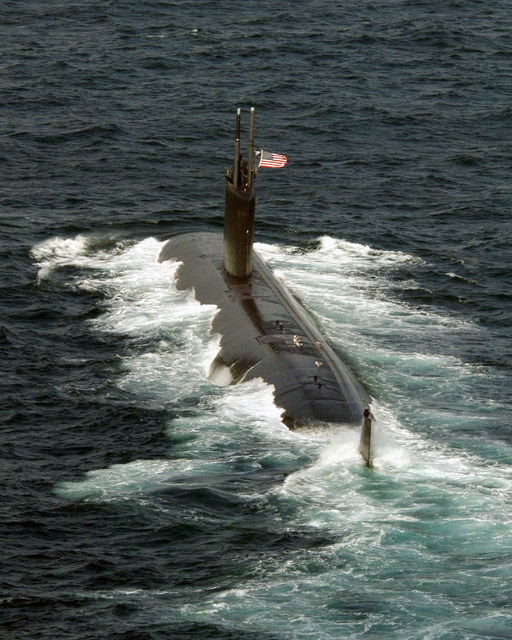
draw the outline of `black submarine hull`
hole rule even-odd
[[[179,289],[194,289],[197,300],[203,304],[215,304],[219,309],[213,321],[212,332],[220,334],[220,350],[211,367],[210,377],[231,384],[260,377],[273,386],[276,405],[283,409],[282,421],[291,428],[310,426],[326,423],[361,425],[370,402],[369,396],[324,338],[308,313],[258,254],[252,250],[252,272],[249,278],[234,277],[227,272],[223,265],[223,237],[221,233],[195,232],[175,235],[167,241],[160,253],[159,262],[170,260],[181,262],[175,278]]]

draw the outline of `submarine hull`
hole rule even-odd
[[[219,309],[213,321],[212,332],[220,334],[220,350],[211,367],[211,379],[224,378],[229,384],[260,377],[273,386],[276,405],[283,409],[283,422],[292,428],[316,425],[320,423],[339,423],[360,425],[370,400],[367,393],[325,340],[308,313],[256,252],[252,251],[252,273],[250,278],[240,278],[229,274],[223,266],[223,234],[204,232],[178,234],[167,241],[160,253],[159,262],[170,260],[181,262],[175,278],[179,289],[194,289],[197,300],[203,304],[215,304]]]

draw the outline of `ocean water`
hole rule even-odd
[[[5,639],[84,640],[333,640],[340,639],[461,640],[512,638],[512,370],[511,181],[512,13],[504,0],[365,0],[258,3],[162,0],[3,1],[0,8],[0,136],[1,384],[0,633]],[[192,292],[175,289],[175,264],[155,260],[169,232],[222,229],[224,170],[232,159],[236,107],[241,107],[244,142],[250,106],[256,107],[256,145],[288,156],[286,169],[260,171],[256,182],[257,248],[320,323],[326,336],[369,391],[376,420],[373,470],[365,469],[357,452],[358,433],[346,428],[291,433],[281,422],[270,387],[260,380],[234,386],[217,386],[206,378],[220,340],[209,332],[216,307],[199,305]]]

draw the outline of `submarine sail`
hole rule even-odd
[[[282,419],[291,429],[327,423],[361,425],[360,452],[367,465],[371,465],[371,414],[369,410],[370,399],[366,391],[336,354],[306,311],[253,248],[255,209],[253,154],[254,112],[252,108],[249,147],[249,160],[245,163],[240,154],[240,109],[238,113],[233,169],[226,172],[224,233],[206,232],[188,232],[174,235],[163,245],[158,261],[172,260],[181,263],[176,273],[176,282],[179,289],[194,289],[197,300],[203,304],[214,304],[219,308],[212,325],[212,332],[220,334],[220,349],[210,368],[210,378],[223,379],[232,384],[259,377],[274,386],[275,405],[283,409]]]

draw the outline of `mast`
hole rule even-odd
[[[253,161],[254,135],[254,114],[255,110],[253,106],[251,109],[250,126],[248,157],[247,185],[249,189],[252,187],[253,179],[253,171],[252,167]]]
[[[237,186],[239,181],[240,175],[240,133],[241,111],[240,107],[237,111],[236,130],[235,147],[235,151],[233,169],[233,184]]]

